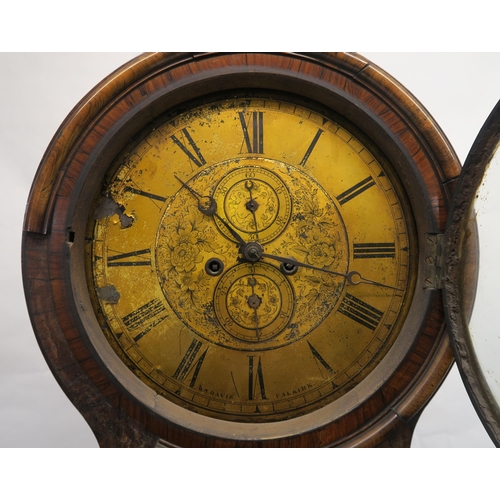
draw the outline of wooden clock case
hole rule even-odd
[[[23,275],[28,308],[39,345],[57,381],[91,427],[101,447],[134,446],[227,447],[245,446],[278,447],[372,446],[408,446],[418,416],[443,381],[454,361],[447,333],[439,280],[441,236],[444,232],[454,184],[461,166],[443,133],[419,102],[390,76],[360,55],[336,53],[175,53],[142,55],[117,70],[85,96],[61,125],[43,157],[29,197],[23,235]],[[419,253],[419,273],[414,301],[407,321],[406,330],[379,368],[376,380],[365,380],[357,390],[356,397],[288,422],[258,425],[221,422],[187,412],[160,398],[131,374],[112,351],[96,324],[87,290],[83,250],[84,236],[90,207],[108,166],[129,140],[163,112],[213,93],[228,93],[243,89],[284,92],[311,100],[342,115],[367,136],[396,169],[407,192],[415,218]],[[475,254],[473,237],[469,254],[470,268],[474,270]]]

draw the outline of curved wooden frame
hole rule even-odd
[[[459,162],[442,132],[418,101],[387,74],[364,58],[351,54],[283,54],[245,53],[229,54],[197,53],[193,54],[147,54],[134,59],[104,80],[77,105],[59,129],[42,160],[31,191],[25,221],[23,241],[23,273],[27,303],[37,340],[51,369],[62,388],[90,425],[101,446],[316,446],[375,446],[389,443],[393,433],[399,429],[400,441],[408,445],[412,427],[419,413],[445,378],[453,359],[445,329],[441,291],[425,289],[423,272],[419,273],[415,298],[407,323],[412,333],[400,347],[392,368],[379,387],[370,388],[360,403],[347,412],[330,415],[294,431],[259,436],[259,431],[245,432],[235,438],[194,425],[184,419],[185,415],[170,418],[151,390],[141,383],[121,378],[122,365],[107,355],[104,336],[93,331],[92,313],[84,294],[84,264],[81,226],[87,219],[92,193],[96,192],[106,168],[128,140],[158,115],[189,100],[213,93],[247,88],[289,92],[317,102],[343,115],[376,143],[392,164],[399,166],[401,181],[407,191],[417,222],[420,270],[424,269],[425,239],[428,234],[444,233],[451,187],[460,170]]]

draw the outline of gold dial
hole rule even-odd
[[[413,225],[408,204],[391,167],[351,125],[309,106],[271,97],[218,99],[163,118],[143,132],[116,160],[98,199],[87,233],[87,270],[97,316],[110,344],[125,364],[146,384],[168,400],[196,412],[216,418],[246,422],[278,421],[302,415],[340,398],[369,375],[384,358],[398,336],[407,315],[415,279],[415,257]]]

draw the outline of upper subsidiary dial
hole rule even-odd
[[[229,172],[219,164],[218,169],[225,172],[220,178],[214,193],[214,198],[222,208],[226,219],[245,240],[256,240],[263,244],[273,240],[283,232],[290,220],[292,209],[292,201],[290,193],[282,178],[286,171],[287,166],[280,162],[262,158],[229,161]],[[218,226],[223,233],[230,237],[227,230],[220,222],[216,221]]]

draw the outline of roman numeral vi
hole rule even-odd
[[[254,362],[254,356],[249,356],[248,387],[248,396],[249,400],[254,400],[256,395],[256,389],[259,385],[261,395],[261,399],[267,399],[265,391],[263,372],[262,368],[261,359],[259,355],[258,360],[257,368],[255,371]],[[254,372],[257,372],[255,378]]]

